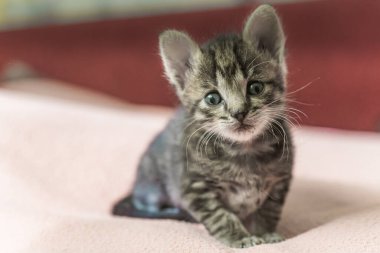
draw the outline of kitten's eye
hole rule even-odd
[[[256,81],[252,81],[248,83],[248,87],[247,89],[249,94],[255,96],[260,95],[264,90],[264,84],[261,82]]]
[[[205,99],[206,103],[210,105],[215,105],[219,104],[222,100],[222,99],[218,92],[211,92],[206,95],[204,99]]]

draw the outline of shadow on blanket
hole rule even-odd
[[[197,249],[201,252],[225,252],[226,248],[212,239],[202,225],[171,220],[159,220],[104,216],[93,216],[89,215],[84,217],[72,216],[60,216],[49,214],[50,218],[44,217],[44,221],[49,220],[50,226],[33,241],[31,245],[40,252],[51,252],[63,248],[70,252],[124,252],[153,252],[158,249],[166,252],[183,247]],[[284,212],[279,231],[292,240],[286,241],[287,245],[301,239],[297,235],[307,235],[310,230],[317,231],[324,225],[333,222],[334,226],[329,226],[327,230],[331,234],[342,229],[347,230],[347,218],[351,223],[361,225],[363,221],[357,217],[367,218],[368,212],[372,210],[375,205],[379,207],[375,210],[380,210],[380,199],[378,195],[350,185],[330,183],[312,180],[295,179]],[[324,230],[326,236],[326,225]]]
[[[295,179],[287,200],[284,210],[282,219],[278,229],[288,237],[292,237],[303,233],[309,230],[314,229],[322,225],[345,216],[361,212],[376,206],[380,206],[380,195],[376,192],[372,192],[367,189],[363,189],[358,186],[354,186],[346,184],[304,179]]]
[[[346,184],[320,181],[308,179],[299,179],[295,178],[286,203],[281,221],[278,230],[287,237],[293,237],[342,217],[370,209],[376,206],[380,206],[380,195],[376,192],[372,192],[367,189],[363,189],[358,186],[354,186]]]

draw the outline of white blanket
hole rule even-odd
[[[29,80],[10,84],[0,88],[0,253],[24,252],[39,253],[70,252],[76,253],[151,252],[231,252],[240,251],[223,246],[212,238],[201,225],[169,220],[150,220],[112,217],[109,213],[112,204],[129,190],[134,179],[138,158],[156,133],[163,128],[171,113],[171,109],[131,106],[98,94],[91,93],[45,80]],[[285,242],[240,250],[244,252],[338,252],[347,253],[380,252],[380,135],[373,133],[347,132],[335,130],[302,127],[294,130],[297,154],[294,180],[278,230],[288,238]]]

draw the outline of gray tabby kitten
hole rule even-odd
[[[275,233],[276,228],[290,183],[293,159],[293,149],[287,123],[285,97],[286,87],[285,83],[286,67],[284,57],[284,35],[280,21],[274,9],[268,5],[261,5],[249,17],[241,34],[223,35],[213,39],[202,46],[197,45],[186,33],[168,29],[159,36],[160,52],[167,78],[174,88],[182,104],[168,125],[154,140],[143,156],[139,165],[138,176],[132,193],[114,206],[113,213],[117,215],[152,218],[171,218],[201,222],[216,239],[232,247],[248,247],[263,243],[270,243],[282,240],[281,236]]]

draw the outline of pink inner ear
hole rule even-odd
[[[243,35],[245,40],[250,42],[256,47],[260,49],[264,49],[270,52],[274,58],[275,56],[280,62],[282,58],[282,50],[285,41],[281,23],[275,11],[272,7],[266,6],[259,6],[254,12],[248,20],[244,28]]]
[[[196,46],[195,42],[186,34],[178,31],[172,30],[168,30],[160,35],[160,45],[161,55],[164,65],[165,69],[165,73],[169,80],[169,82],[175,86],[177,90],[183,89],[184,85],[186,81],[186,74],[189,67],[188,62],[191,61],[191,56]]]
[[[255,18],[248,32],[249,39],[257,46],[274,52],[280,44],[282,39],[279,28],[276,24],[274,20],[268,19],[266,16],[261,18]]]
[[[175,40],[168,43],[166,50],[170,59],[176,61],[176,62],[180,62],[187,59],[189,56],[189,49],[187,45],[186,47],[186,42],[178,40]]]
[[[184,35],[182,36],[176,36],[172,38],[169,38],[167,43],[165,43],[164,48],[166,55],[169,59],[173,61],[177,64],[185,65],[191,56],[192,51],[193,47],[191,39]]]
[[[191,56],[191,47],[186,39],[180,38],[176,38],[168,43],[166,47],[167,54],[168,60],[169,58],[171,68],[176,72],[178,76],[182,76],[182,78],[184,78],[184,74],[187,70],[187,65],[186,65],[189,60]]]

